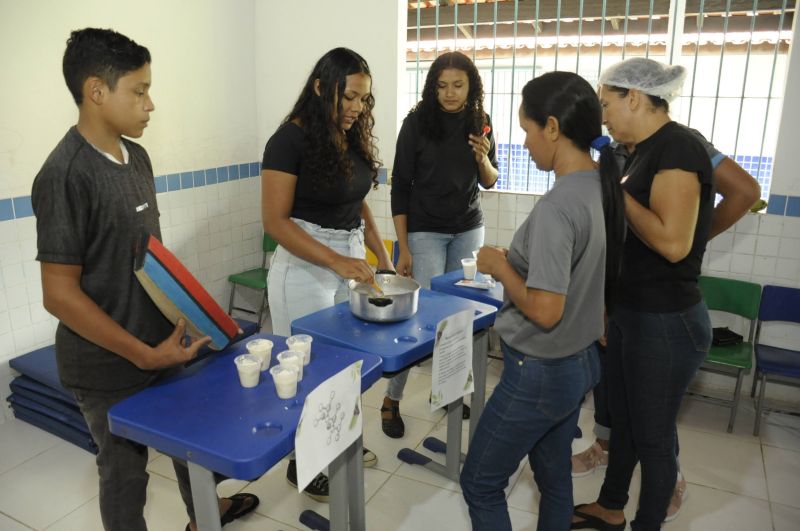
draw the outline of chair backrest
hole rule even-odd
[[[265,232],[263,236],[262,247],[264,253],[273,252],[277,249],[278,243],[271,237]]]
[[[396,264],[395,252],[396,248],[395,242],[388,240],[383,240],[384,247],[386,248],[388,252],[390,257],[392,257],[393,263]],[[366,259],[369,264],[373,266],[378,266],[378,261],[377,257],[367,246],[366,251]]]
[[[699,276],[698,284],[707,306],[711,310],[721,311],[738,315],[753,321],[758,317],[762,289],[759,284],[731,279],[707,276]]]
[[[800,323],[800,289],[796,288],[776,286],[772,285],[764,285],[759,312],[759,321],[780,321]]]

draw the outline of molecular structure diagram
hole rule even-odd
[[[319,404],[318,409],[318,413],[314,420],[313,425],[316,427],[322,423],[328,432],[326,444],[330,445],[333,440],[339,441],[342,424],[345,416],[344,411],[341,411],[341,402],[337,402],[334,406],[335,391],[331,391],[328,404]]]

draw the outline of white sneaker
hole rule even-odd
[[[596,469],[603,469],[607,467],[608,463],[608,452],[603,450],[601,446],[596,441],[587,449],[580,453],[573,455],[571,459],[572,465],[572,478],[582,477],[590,474]]]
[[[678,472],[678,477],[672,497],[667,512],[664,522],[669,522],[675,519],[678,515],[681,509],[682,504],[688,497],[687,484],[684,478],[680,472]]]

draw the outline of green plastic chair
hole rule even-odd
[[[745,373],[749,372],[752,367],[753,351],[753,343],[761,296],[761,286],[755,283],[709,276],[701,276],[698,280],[699,287],[709,310],[719,311],[740,316],[750,321],[749,332],[745,340],[738,345],[718,346],[712,345],[705,361],[701,368],[710,372],[732,376],[737,378],[732,400],[707,397],[702,398],[715,403],[720,403],[731,407],[731,412],[727,432],[732,432],[739,403],[743,378]]]
[[[257,315],[257,323],[260,332],[263,313],[268,304],[267,300],[267,276],[268,270],[266,261],[268,252],[274,252],[277,247],[278,243],[265,233],[263,236],[262,246],[263,252],[262,263],[261,267],[230,275],[227,280],[232,283],[229,305],[229,316],[235,310]],[[257,312],[250,309],[234,306],[234,299],[237,286],[242,286],[263,292],[261,304]]]

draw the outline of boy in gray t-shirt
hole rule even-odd
[[[37,221],[37,241],[45,309],[59,319],[55,347],[60,379],[73,393],[99,451],[97,461],[100,482],[99,501],[104,528],[109,531],[145,531],[144,510],[147,482],[147,447],[111,434],[106,414],[114,404],[147,387],[163,374],[163,369],[189,361],[210,338],[204,338],[189,345],[183,343],[185,323],[172,328],[133,276],[135,246],[143,230],[160,238],[160,232],[152,168],[145,149],[121,136],[140,138],[154,108],[148,92],[151,82],[149,50],[111,30],[89,28],[72,32],[62,61],[66,83],[79,109],[79,119],[51,153],[33,183],[32,202]],[[223,524],[254,509],[259,500],[254,495],[240,494],[233,499],[220,500]],[[194,520],[188,473],[184,462],[174,461],[178,482],[190,519]]]

